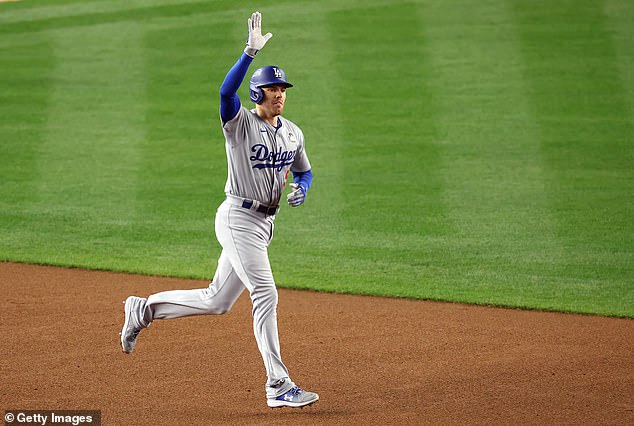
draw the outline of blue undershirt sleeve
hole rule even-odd
[[[293,172],[293,177],[294,183],[298,184],[305,196],[312,185],[313,176],[312,172],[313,171],[309,170],[305,172]]]
[[[244,79],[244,78],[253,58],[243,53],[239,59],[229,71],[224,80],[220,88],[220,114],[223,124],[225,124],[236,116],[240,108],[241,104],[237,92]]]

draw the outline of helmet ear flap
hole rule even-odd
[[[257,87],[252,87],[250,90],[250,97],[251,101],[257,104],[261,103],[263,99],[263,92],[261,88]]]

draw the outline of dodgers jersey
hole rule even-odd
[[[277,206],[280,199],[290,171],[297,172],[304,172],[310,170],[311,166],[305,150],[303,133],[299,127],[290,121],[280,116],[279,121],[282,125],[277,128],[259,117],[255,109],[249,110],[245,107],[241,106],[236,116],[223,125],[223,131],[226,141],[226,150],[228,169],[228,176],[225,188],[225,194],[258,201],[266,206]]]

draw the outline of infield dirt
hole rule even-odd
[[[319,403],[301,410],[267,408],[264,397],[265,373],[252,331],[250,301],[245,291],[230,314],[158,321],[142,332],[133,355],[122,354],[119,342],[125,296],[134,294],[144,296],[162,290],[205,287],[207,282],[5,263],[0,263],[0,316],[2,328],[0,395],[4,409],[101,409],[103,425],[326,424],[634,424],[634,320],[514,310],[453,304],[281,290],[278,312],[282,354],[296,383],[321,395]]]

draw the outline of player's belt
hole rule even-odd
[[[268,216],[275,215],[279,207],[280,206],[267,206],[260,204],[255,207],[253,200],[244,199],[241,207],[248,209],[253,209],[258,212],[263,213]]]
[[[280,206],[270,206],[264,205],[257,201],[234,196],[232,195],[227,195],[227,200],[231,202],[232,204],[240,206],[244,208],[262,213],[267,216],[271,216],[275,215],[279,207]]]

